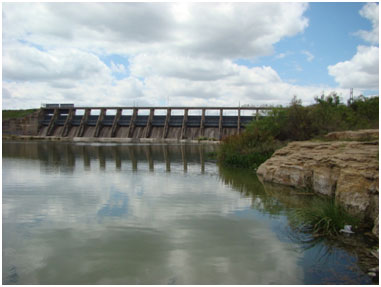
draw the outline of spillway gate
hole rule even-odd
[[[201,138],[219,140],[227,136],[238,134],[245,128],[245,125],[254,120],[258,120],[262,116],[262,112],[271,109],[268,107],[66,107],[61,105],[57,107],[46,107],[41,109],[39,120],[38,133],[41,136],[74,137],[81,137],[128,138],[150,138],[165,139],[167,138],[180,140],[185,139],[196,140]],[[242,115],[243,111],[244,111],[250,115]],[[154,113],[160,110],[160,114]]]

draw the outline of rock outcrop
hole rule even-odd
[[[260,179],[267,182],[272,182],[289,186],[309,189],[317,193],[334,197],[336,201],[342,204],[351,213],[374,221],[378,237],[378,215],[379,179],[379,146],[378,139],[370,141],[350,141],[351,138],[368,139],[370,134],[372,138],[378,137],[378,130],[349,132],[350,138],[345,137],[343,133],[336,135],[331,134],[329,138],[340,138],[341,141],[316,142],[312,141],[294,142],[275,152],[272,157],[258,168],[257,173]]]
[[[367,129],[369,130],[352,131],[332,132],[324,136],[328,140],[345,140],[360,141],[364,141],[375,140],[379,138],[379,130],[373,129]]]

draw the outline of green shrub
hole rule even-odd
[[[378,128],[379,110],[379,101],[378,97],[365,98],[363,95],[356,98],[352,102],[347,105],[341,104],[339,97],[334,93],[333,93],[326,97],[315,98],[316,104],[311,107],[311,116],[315,131],[314,136],[323,135],[331,131],[350,130],[373,128]]]
[[[336,93],[332,93],[326,97],[324,95],[319,98],[317,96],[315,99],[315,104],[310,107],[310,115],[312,122],[312,126],[313,134],[310,136],[315,136],[327,134],[328,132],[335,131],[344,130],[348,128],[348,123],[347,118],[350,111],[345,105],[341,103],[339,98]]]
[[[294,228],[301,232],[312,233],[316,236],[335,236],[339,234],[340,230],[344,228],[344,225],[350,225],[354,228],[360,221],[347,213],[343,207],[339,205],[332,199],[323,199],[319,198],[312,201],[310,206],[294,210],[291,216],[291,223]]]
[[[270,158],[274,151],[279,148],[279,142],[275,140],[270,134],[270,133],[257,127],[253,127],[252,129],[244,131],[241,135],[237,135],[231,136],[223,140],[218,151],[218,161],[224,165],[227,166],[256,169],[261,164],[269,158]]]
[[[361,95],[356,98],[351,103],[350,101],[349,106],[352,112],[351,118],[349,120],[351,121],[351,125],[357,128],[379,128],[379,98],[377,97],[366,98]]]
[[[315,104],[308,106],[303,106],[300,100],[293,98],[289,107],[275,107],[258,120],[254,120],[246,126],[245,130],[242,134],[229,137],[223,140],[218,152],[218,161],[224,165],[229,166],[251,168],[256,168],[268,158],[272,155],[275,150],[291,141],[309,140],[315,138],[319,138],[328,133],[333,131],[352,130],[368,128],[378,128],[378,97],[371,98],[367,98],[360,96],[348,105],[341,103],[339,98],[335,92],[328,95],[315,98]]]

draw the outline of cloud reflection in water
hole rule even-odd
[[[301,256],[286,242],[281,241],[267,223],[261,219],[252,203],[258,198],[255,194],[247,195],[236,192],[236,188],[220,179],[217,166],[205,158],[205,152],[214,147],[206,146],[83,146],[60,143],[35,143],[26,148],[16,147],[21,144],[3,144],[3,268],[5,283],[12,283],[9,271],[12,265],[17,269],[17,284],[230,284],[299,284],[303,282],[303,270],[297,263]],[[237,211],[245,211],[249,214],[242,218]]]

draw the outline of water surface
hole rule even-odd
[[[372,282],[359,266],[356,254],[340,247],[333,247],[322,241],[309,248],[295,240],[288,223],[288,212],[310,198],[266,188],[250,172],[219,169],[215,162],[208,159],[207,153],[215,150],[215,146],[197,145],[108,145],[37,142],[3,142],[3,284],[327,284],[368,284]]]

